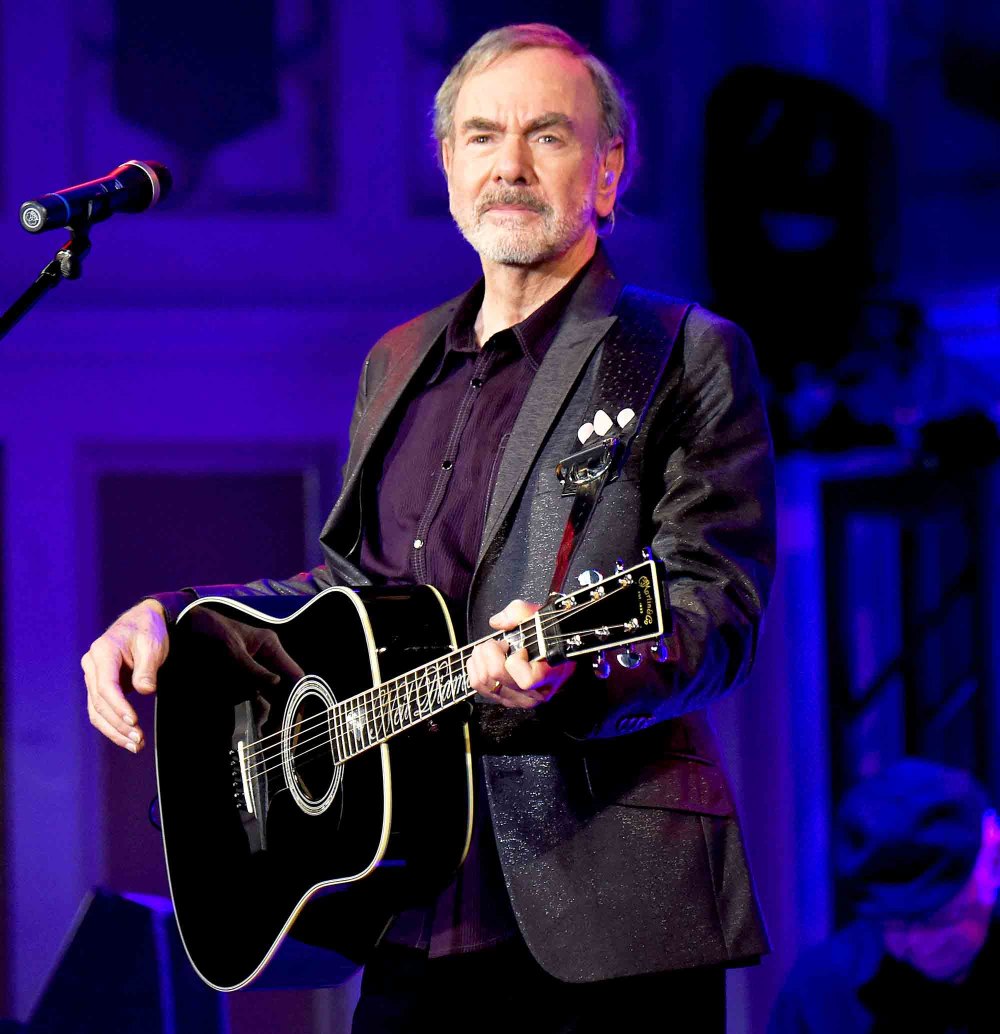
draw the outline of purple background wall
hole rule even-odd
[[[82,283],[64,285],[0,345],[0,441],[3,451],[3,901],[6,971],[0,975],[0,1015],[28,1016],[87,888],[119,880],[129,818],[147,839],[144,808],[123,817],[113,783],[130,781],[142,762],[110,758],[87,723],[78,658],[112,611],[130,602],[108,598],[100,544],[109,533],[99,504],[107,473],[290,471],[303,485],[305,524],[314,529],[334,496],[335,484],[317,473],[329,455],[342,454],[360,360],[382,330],[465,288],[476,274],[476,260],[449,223],[422,122],[443,68],[472,38],[458,38],[476,19],[448,0],[173,4],[161,23],[112,0],[50,0],[43,20],[34,5],[0,0],[0,307],[10,303],[52,254],[58,235],[30,238],[17,227],[17,207],[25,198],[100,175],[127,158],[156,158],[172,167],[179,185],[174,205],[141,217],[119,217],[98,229]],[[601,54],[634,77],[648,159],[634,197],[635,217],[621,220],[608,249],[626,277],[674,293],[709,298],[701,201],[704,110],[709,93],[724,73],[743,63],[763,63],[828,79],[866,103],[893,126],[899,148],[899,263],[891,288],[925,308],[931,349],[942,371],[995,369],[1000,352],[995,245],[1000,229],[1000,140],[994,120],[946,100],[934,61],[943,41],[998,28],[975,4],[878,0],[718,0],[706,3],[609,0],[567,8],[565,26],[601,43]],[[730,977],[731,1031],[759,1031],[781,978],[800,947],[823,936],[833,919],[828,860],[830,763],[826,719],[822,486],[832,478],[899,466],[895,453],[785,459],[781,472],[781,568],[754,683],[719,708],[776,952],[762,967]],[[344,995],[273,1000],[317,1031],[341,1030]],[[234,1007],[234,1030],[266,1029],[266,997],[249,992]],[[121,535],[118,547],[142,570],[154,570],[155,540]],[[124,494],[116,525],[141,522],[145,496]],[[557,18],[559,5],[520,3],[510,16]],[[236,68],[238,86],[221,74]]]

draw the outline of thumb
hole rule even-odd
[[[489,625],[499,630],[510,630],[520,623],[527,620],[539,609],[540,605],[526,602],[520,599],[514,599],[502,610],[489,618]]]
[[[132,685],[140,694],[153,694],[156,690],[156,674],[160,661],[154,641],[149,636],[141,635],[136,638],[133,648],[133,662]]]

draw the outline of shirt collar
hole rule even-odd
[[[566,285],[519,323],[495,334],[485,343],[484,347],[502,346],[513,339],[534,368],[539,367],[552,340],[560,320],[564,314],[575,291],[592,265],[590,259]],[[478,352],[474,330],[474,324],[482,303],[484,282],[481,278],[462,299],[446,331],[444,352]]]

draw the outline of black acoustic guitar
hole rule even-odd
[[[396,910],[444,886],[465,857],[471,833],[472,789],[468,726],[470,691],[465,672],[474,644],[458,648],[446,605],[433,587],[348,589],[336,586],[310,598],[254,597],[252,607],[238,599],[200,598],[179,615],[159,682],[155,721],[158,792],[168,874],[180,933],[191,962],[206,984],[223,991],[244,987],[261,972],[287,934],[316,943],[335,944],[344,955],[373,938]],[[628,644],[655,638],[654,657],[666,648],[658,567],[647,550],[644,562],[603,579],[593,571],[582,589],[554,599],[518,629],[492,637],[554,661],[595,653],[598,675],[609,670],[603,651],[622,648],[617,659],[627,667],[639,660]]]

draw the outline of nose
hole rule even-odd
[[[494,181],[512,185],[519,184],[529,184],[533,182],[533,171],[529,144],[520,134],[507,132],[504,136],[497,154],[494,169]]]

